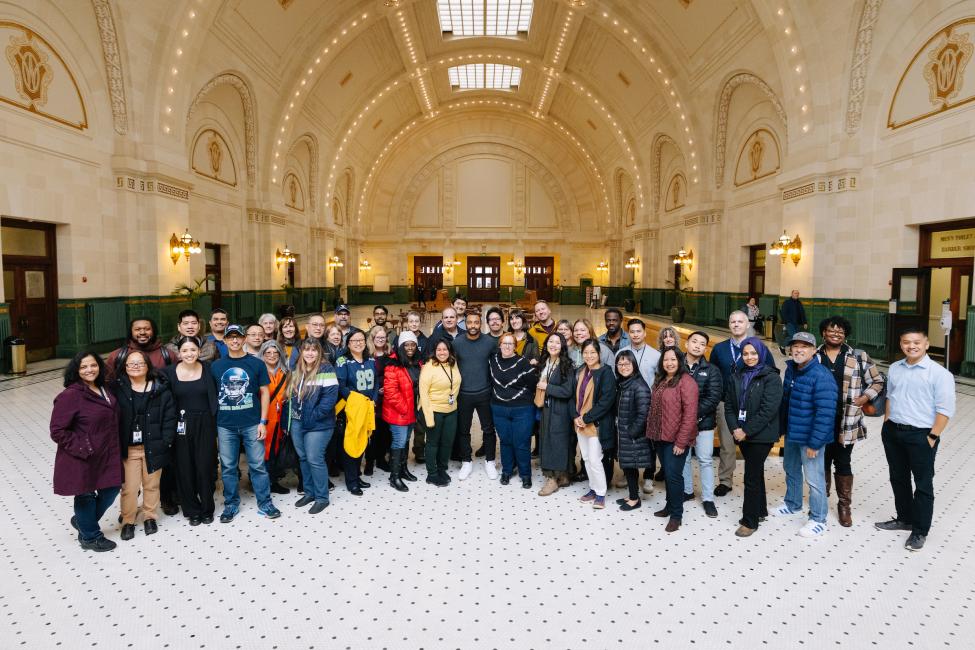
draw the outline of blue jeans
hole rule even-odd
[[[785,503],[790,509],[796,512],[801,512],[803,503],[803,478],[809,486],[809,518],[818,523],[826,523],[828,508],[828,503],[825,493],[824,449],[818,449],[815,458],[809,458],[806,453],[807,447],[786,441],[785,445],[784,466],[786,477],[786,488]]]
[[[300,420],[292,419],[290,426],[290,432],[299,460],[305,494],[317,501],[329,502],[328,471],[325,461],[325,451],[333,433],[333,429],[323,430],[303,430]]]
[[[391,449],[401,449],[405,448],[414,426],[413,424],[407,425],[399,425],[391,424],[389,425],[392,436],[392,440]]]
[[[680,455],[673,454],[674,443],[658,441],[653,443],[655,451],[660,462],[660,467],[664,471],[666,491],[666,503],[665,508],[672,519],[681,520],[683,513],[683,473],[690,447]]]
[[[713,501],[714,479],[713,454],[714,450],[714,430],[699,431],[694,446],[694,453],[698,461],[703,501]],[[686,494],[693,494],[693,481],[691,461],[689,456],[685,463],[683,472],[684,490]],[[691,453],[689,449],[686,453]]]
[[[501,453],[502,473],[510,476],[516,461],[518,467],[519,475],[524,479],[531,479],[531,442],[534,419],[534,405],[518,406],[508,406],[492,403],[491,407],[494,426],[500,441]]]
[[[265,447],[264,441],[258,438],[258,425],[249,427],[229,428],[218,426],[218,449],[220,457],[225,508],[239,509],[240,501],[238,490],[239,474],[238,467],[241,444],[243,445],[247,460],[249,477],[256,496],[259,508],[263,510],[273,505],[270,494],[270,484],[264,461]]]
[[[791,323],[785,323],[786,338],[787,343],[795,333],[796,334],[801,329],[799,325]]]
[[[120,491],[120,487],[110,487],[74,496],[74,509],[76,521],[79,529],[79,535],[82,541],[92,541],[103,536],[99,524],[100,519],[114,502]]]

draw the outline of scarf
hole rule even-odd
[[[742,341],[740,348],[743,349],[746,345],[750,345],[758,352],[758,361],[755,366],[749,367],[742,362],[740,371],[742,379],[742,403],[744,403],[744,399],[747,394],[749,386],[759,372],[766,364],[769,352],[763,343],[756,337],[748,337]]]

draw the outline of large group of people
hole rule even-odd
[[[687,503],[699,497],[705,517],[718,517],[716,500],[731,493],[738,452],[744,460],[743,495],[737,537],[751,537],[769,515],[804,519],[796,533],[812,539],[826,534],[829,490],[835,488],[839,524],[852,526],[852,448],[867,435],[864,414],[883,416],[883,438],[897,515],[877,528],[910,531],[906,548],[922,549],[932,521],[934,460],[940,437],[954,411],[954,378],[928,357],[926,333],[910,328],[899,335],[904,359],[893,364],[886,378],[867,354],[848,345],[851,323],[836,315],[820,323],[821,346],[804,325],[792,328],[784,377],[764,342],[752,334],[749,314],[738,310],[729,316],[729,337],[713,346],[706,331],[694,331],[682,342],[679,330],[663,326],[654,348],[647,340],[647,323],[611,307],[604,312],[606,333],[598,337],[590,320],[556,321],[547,302],[538,300],[532,313],[493,307],[482,314],[459,295],[427,337],[421,330],[422,315],[410,311],[400,332],[387,325],[388,309],[377,305],[367,331],[352,326],[350,308],[339,304],[331,326],[323,313],[307,317],[304,336],[296,320],[265,314],[252,325],[231,324],[221,308],[210,314],[207,337],[197,312],[180,312],[174,339],[163,344],[151,318],[134,318],[125,344],[106,358],[87,350],[76,355],[65,369],[64,390],[55,400],[49,429],[56,444],[54,492],[74,498],[73,526],[83,549],[103,552],[115,548],[98,524],[121,491],[120,539],[133,540],[140,511],[145,535],[157,534],[160,507],[168,516],[181,512],[193,527],[214,522],[217,467],[224,492],[220,523],[232,523],[240,509],[241,452],[260,516],[272,519],[282,516],[273,499],[291,493],[281,482],[290,470],[297,478],[297,506],[316,516],[328,507],[339,474],[349,495],[364,497],[377,470],[388,472],[392,489],[407,493],[418,479],[410,470],[409,456],[426,471],[425,483],[442,488],[471,478],[480,457],[487,477],[508,486],[516,475],[525,489],[532,489],[532,456],[537,456],[544,482],[537,494],[547,498],[575,482],[586,483],[580,502],[604,510],[610,488],[626,488],[616,504],[623,513],[639,509],[657,480],[665,486],[665,499],[654,515],[665,520],[668,534],[680,530]],[[764,462],[783,435],[786,490],[781,506],[768,508]],[[472,431],[475,413],[482,432],[482,448],[473,450]],[[695,494],[692,457],[698,466],[699,491]],[[716,429],[719,442],[717,472],[713,461]],[[809,492],[808,510],[803,508],[804,486]],[[460,463],[453,477],[449,462]]]

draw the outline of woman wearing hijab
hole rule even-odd
[[[777,370],[766,366],[766,358],[769,353],[765,345],[755,337],[748,337],[742,342],[741,349],[743,365],[735,370],[726,387],[724,401],[725,409],[724,416],[744,459],[744,489],[743,512],[739,527],[735,534],[740,537],[747,537],[753,534],[768,513],[764,477],[764,463],[779,435],[779,410],[782,393],[782,383]]]

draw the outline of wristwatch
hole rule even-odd
[[[261,419],[259,423],[266,426],[268,424],[268,420],[266,419]]]
[[[928,432],[927,437],[930,439],[936,442],[940,439],[940,435],[936,435]]]

